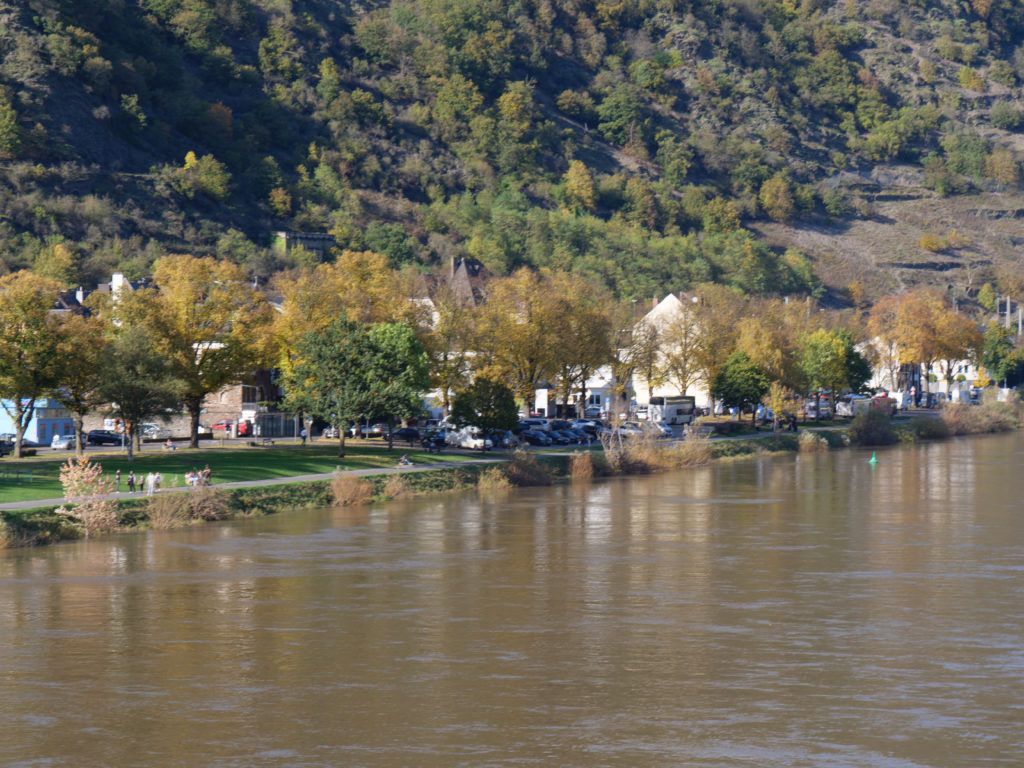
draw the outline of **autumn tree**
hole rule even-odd
[[[572,160],[563,178],[565,186],[565,195],[567,204],[570,209],[577,212],[593,211],[595,203],[595,186],[593,178],[588,168],[582,161]]]
[[[984,335],[974,320],[968,316],[943,305],[939,305],[935,308],[936,354],[940,369],[946,382],[946,393],[950,392],[957,364],[965,360],[974,360],[980,355],[984,346]]]
[[[710,343],[701,324],[701,320],[693,302],[687,302],[674,310],[666,321],[661,331],[662,339],[658,364],[661,372],[661,378],[675,387],[684,394],[701,379],[703,374],[700,362],[704,344]]]
[[[58,343],[57,322],[51,311],[62,287],[56,282],[27,271],[23,271],[0,277],[0,399],[15,428],[14,456],[19,459],[25,430],[33,417],[37,400],[53,391],[58,382]]]
[[[551,341],[557,348],[557,367],[556,376],[559,387],[559,399],[567,409],[574,388],[579,393],[578,404],[580,418],[586,399],[586,384],[591,375],[611,359],[612,325],[607,309],[611,302],[611,297],[605,290],[579,277],[564,272],[547,276],[555,305],[554,312],[561,317],[561,326],[557,338]]]
[[[482,316],[480,341],[475,363],[477,374],[491,379],[508,381],[519,403],[528,409],[533,403],[537,384],[554,376],[557,371],[558,344],[562,319],[559,306],[548,283],[537,273],[523,267],[509,277],[497,279],[491,283],[489,296]]]
[[[200,412],[204,397],[229,384],[239,382],[248,373],[266,362],[270,356],[268,329],[271,310],[264,297],[249,285],[239,267],[230,262],[184,255],[166,256],[157,262],[154,273],[154,287],[142,289],[120,297],[114,302],[113,310],[127,325],[140,325],[148,334],[156,350],[167,360],[172,376],[181,383],[181,398],[191,417],[190,446],[197,447]]]
[[[474,351],[475,328],[478,310],[445,285],[436,291],[432,299],[433,311],[424,342],[430,361],[430,375],[433,386],[440,394],[443,412],[446,416],[450,410],[452,392],[463,389],[469,381]]]
[[[104,378],[104,362],[107,357],[109,340],[106,323],[98,316],[86,316],[78,314],[70,314],[60,320],[56,335],[57,347],[58,380],[54,392],[54,399],[70,411],[74,421],[77,457],[83,456],[82,434],[85,415],[103,402],[99,390]]]

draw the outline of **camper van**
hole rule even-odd
[[[663,422],[670,425],[683,425],[693,423],[695,416],[695,397],[686,395],[665,397],[657,396],[651,397],[646,416],[647,420],[653,422]]]

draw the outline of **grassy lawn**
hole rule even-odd
[[[397,443],[391,453],[379,442],[365,445],[347,445],[345,459],[337,458],[337,443],[317,443],[305,446],[293,445],[266,447],[218,447],[137,454],[131,466],[120,452],[88,453],[89,458],[102,466],[106,475],[111,477],[118,468],[122,473],[121,490],[127,491],[127,471],[134,468],[136,475],[159,471],[163,477],[163,487],[185,486],[184,475],[189,470],[200,470],[209,465],[213,484],[333,472],[339,466],[346,470],[395,466],[403,453],[415,464],[443,461],[465,461],[479,458],[479,453],[446,452],[440,455],[432,454]],[[59,482],[60,465],[69,457],[63,453],[60,457],[37,457],[14,461],[8,457],[0,460],[0,503],[62,497],[62,489]]]

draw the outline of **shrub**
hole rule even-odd
[[[496,466],[486,468],[480,473],[477,484],[479,489],[488,490],[501,489],[510,487],[511,483],[506,475],[503,467]]]
[[[552,481],[552,473],[549,467],[537,460],[536,456],[522,451],[516,451],[509,462],[504,467],[504,473],[510,483],[516,486],[535,486],[550,485]]]
[[[339,475],[331,480],[331,491],[335,505],[342,506],[365,504],[373,497],[373,485],[369,481],[349,475]]]
[[[941,439],[949,437],[951,433],[949,427],[942,418],[918,417],[910,420],[906,427],[916,438],[928,440],[933,439]]]
[[[851,442],[856,445],[866,446],[887,445],[896,443],[898,439],[893,429],[889,415],[882,410],[872,409],[855,417],[852,421],[848,430]]]
[[[577,452],[572,454],[570,461],[570,475],[573,480],[588,480],[594,476],[594,464],[590,452],[583,453]]]
[[[673,464],[678,467],[698,466],[709,462],[712,457],[712,452],[709,435],[700,435],[692,431],[687,433],[685,440],[673,446],[669,451]]]
[[[188,524],[190,520],[190,512],[188,503],[182,494],[164,494],[149,497],[145,513],[151,527],[157,530],[168,530],[182,527]]]
[[[224,491],[200,485],[184,495],[187,501],[189,514],[191,518],[207,521],[223,520],[230,515],[230,495]]]
[[[111,531],[117,527],[118,522],[116,501],[104,497],[113,492],[113,482],[104,478],[101,465],[91,462],[87,457],[76,457],[67,461],[60,469],[60,481],[63,487],[65,500],[72,506],[63,505],[56,510],[56,514],[76,519],[82,524],[86,537],[98,532]]]
[[[799,434],[798,441],[799,451],[802,453],[817,453],[829,450],[829,443],[823,436],[817,433],[809,431],[805,431]]]
[[[408,480],[404,475],[398,474],[394,474],[389,476],[383,487],[383,492],[385,496],[391,499],[402,499],[409,498],[413,493]]]
[[[1019,415],[1014,403],[992,402],[984,402],[980,407],[962,403],[947,404],[942,410],[942,419],[952,435],[980,434],[1013,430],[1019,423]]]

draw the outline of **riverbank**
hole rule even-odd
[[[409,451],[414,466],[395,466],[394,452],[356,450],[342,461],[318,448],[217,452],[215,477],[233,478],[197,492],[179,485],[150,498],[139,495],[115,494],[120,530],[179,527],[200,522],[269,514],[302,508],[366,503],[457,491],[473,487],[484,488],[541,485],[572,479],[658,472],[702,465],[711,461],[748,458],[752,456],[828,450],[856,445],[883,445],[1013,429],[1021,422],[1018,408],[997,404],[961,411],[951,409],[941,418],[930,415],[883,422],[874,416],[846,426],[804,427],[799,433],[765,432],[739,437],[700,437],[668,444],[652,441],[624,441],[616,445],[578,451],[515,454],[509,457],[450,454],[440,463],[433,455]],[[57,502],[28,499],[0,506],[0,546],[35,546],[83,536],[82,526],[55,511]],[[173,484],[177,476],[166,469],[169,460],[184,468],[210,457],[189,452],[180,456],[146,457],[164,467]],[[295,467],[323,469],[333,464],[333,471],[296,473]]]

